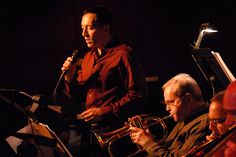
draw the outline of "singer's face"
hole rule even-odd
[[[88,14],[84,14],[81,21],[82,32],[82,36],[84,37],[86,43],[89,48],[104,48],[104,47],[106,44],[107,39],[107,34],[109,34],[109,31],[107,30],[107,26],[99,26],[97,22],[96,24],[96,14],[90,13],[86,13]]]

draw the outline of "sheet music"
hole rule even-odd
[[[10,136],[5,139],[14,151],[16,154],[17,152],[17,146],[20,145],[23,140],[15,137],[14,136]],[[16,132],[23,133],[28,133],[32,134],[32,129],[30,125],[28,125],[26,126]]]
[[[228,68],[222,58],[218,52],[211,51],[211,52],[221,67],[228,79],[232,82],[236,79],[235,78],[234,76]]]
[[[54,139],[49,131],[46,127],[48,126],[46,125],[41,123],[37,123],[31,122],[33,123],[29,124],[16,132],[18,133],[22,133],[26,135],[40,135],[46,137],[44,138],[49,138]],[[58,157],[63,157],[59,154],[62,154],[63,156],[64,150],[61,149],[61,144],[60,146],[57,142],[57,147],[58,149],[53,148],[55,147],[50,147],[45,145],[45,146],[41,144],[38,144],[36,148],[38,149],[38,152],[36,157],[45,157],[45,155],[48,157],[56,157],[54,153],[56,149],[58,153]],[[21,144],[23,140],[14,136],[10,136],[6,138],[5,139],[11,148],[14,150],[15,154],[17,154],[17,147]],[[38,143],[36,142],[35,142],[36,144]],[[32,129],[33,128],[35,129]]]

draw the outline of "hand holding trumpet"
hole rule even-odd
[[[132,142],[133,142],[140,145],[140,146],[144,146],[147,143],[151,141],[155,141],[155,140],[152,133],[150,132],[149,127],[156,124],[160,123],[162,126],[164,130],[165,134],[164,134],[162,139],[158,142],[162,142],[167,136],[168,130],[166,124],[165,125],[164,120],[168,119],[172,117],[171,113],[170,115],[167,116],[161,119],[156,117],[150,118],[156,121],[153,122],[155,123],[148,124],[143,122],[141,127],[132,125],[131,126],[129,129],[131,133],[130,135]],[[134,117],[131,119],[133,120],[136,118]]]
[[[134,127],[130,127],[129,130],[133,131],[132,132],[130,135],[132,142],[133,142],[140,145],[141,146],[142,146],[149,142],[150,141],[154,141],[153,137],[149,131],[150,130],[146,129],[145,130],[141,128]]]

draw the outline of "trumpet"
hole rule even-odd
[[[163,121],[168,119],[173,116],[171,115],[165,116],[164,118],[154,117],[156,116],[151,116],[144,114],[140,114],[142,115],[137,115],[133,117],[129,118],[128,117],[128,122],[125,122],[125,124],[123,127],[113,131],[101,134],[99,134],[95,132],[94,133],[101,147],[103,148],[108,146],[109,153],[111,154],[110,149],[111,146],[115,141],[124,137],[131,134],[131,130],[128,129],[131,127],[131,126],[141,128],[146,128],[150,129],[152,127],[158,125],[162,125],[159,127],[161,127],[163,134],[158,140],[158,142],[163,142],[166,138],[168,134],[168,129],[166,123]],[[139,151],[141,149],[139,145],[138,147]]]

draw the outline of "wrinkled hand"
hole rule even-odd
[[[80,116],[87,122],[94,120],[96,121],[97,119],[101,118],[102,112],[101,114],[101,109],[99,108],[91,108],[81,113]]]
[[[154,141],[152,136],[148,130],[144,130],[140,128],[134,127],[130,127],[129,129],[133,132],[130,135],[131,139],[134,143],[139,144],[141,146],[142,146],[148,142],[150,141]]]
[[[72,57],[68,57],[67,60],[66,59],[61,69],[63,71],[67,71],[65,76],[65,80],[68,82],[70,82],[73,78],[75,74],[76,70],[76,64],[74,63],[72,63]]]
[[[209,141],[211,141],[220,136],[220,135],[213,131],[211,134],[206,136],[206,140]]]

